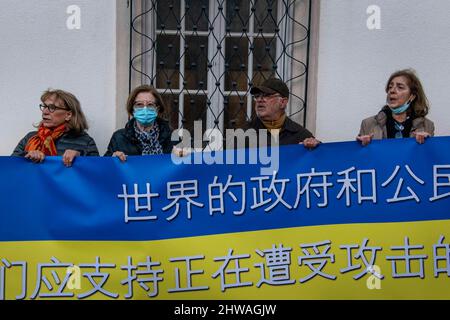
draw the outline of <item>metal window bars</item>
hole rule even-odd
[[[248,1],[232,0],[130,0],[130,66],[129,89],[140,84],[151,84],[161,93],[169,111],[168,117],[173,128],[184,128],[192,131],[194,120],[203,120],[203,130],[216,128],[222,131],[228,128],[241,128],[253,115],[250,89],[270,77],[277,77],[287,82],[291,92],[287,114],[305,126],[307,106],[309,44],[310,40],[311,0],[252,0]]]

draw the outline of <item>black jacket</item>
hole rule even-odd
[[[125,128],[117,130],[112,136],[106,152],[104,156],[112,156],[113,152],[120,151],[128,155],[142,155],[142,150],[139,146],[137,138],[135,137],[134,124],[136,120],[133,118],[126,124]],[[156,121],[160,129],[158,142],[162,145],[163,153],[171,153],[173,145],[171,138],[172,131],[169,126],[168,121],[164,120],[158,117]]]
[[[66,150],[70,149],[72,150],[79,151],[81,156],[100,156],[95,142],[86,132],[82,132],[81,134],[77,134],[71,131],[65,133],[59,138],[55,142],[57,153],[58,156],[62,156]],[[18,144],[12,154],[12,156],[18,156],[22,157],[26,155],[25,147],[28,142],[30,138],[37,134],[37,131],[33,131],[28,133]]]

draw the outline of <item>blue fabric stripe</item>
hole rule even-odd
[[[317,206],[323,201],[322,189],[318,188],[320,198],[311,190],[310,194],[311,208],[307,208],[304,193],[297,209],[288,210],[281,202],[269,212],[264,211],[272,202],[251,211],[250,207],[254,204],[253,191],[259,184],[250,179],[260,177],[260,165],[174,165],[170,155],[130,157],[124,165],[116,158],[89,157],[76,159],[73,168],[64,168],[60,157],[48,157],[43,164],[33,164],[22,158],[0,157],[0,199],[1,203],[0,224],[0,241],[64,240],[153,240],[304,226],[382,222],[400,222],[450,219],[450,196],[433,202],[429,200],[433,195],[433,165],[450,165],[450,137],[429,138],[424,145],[419,145],[412,139],[375,141],[367,147],[362,147],[356,142],[322,144],[314,151],[305,150],[302,146],[286,146],[280,148],[280,168],[276,179],[289,179],[282,199],[292,207],[297,199],[297,174],[308,173],[314,167],[316,172],[333,172],[328,181],[334,185],[328,188],[328,205],[324,207]],[[377,204],[367,201],[357,204],[357,193],[351,193],[351,206],[347,208],[344,194],[341,199],[336,199],[343,184],[337,181],[345,176],[336,173],[353,167],[360,170],[376,169]],[[155,215],[157,220],[125,222],[125,202],[117,196],[122,193],[122,184],[126,185],[129,193],[133,191],[133,185],[138,184],[139,192],[145,192],[146,183],[151,183],[151,192],[160,194],[160,198],[152,198],[152,212],[141,212],[136,215]],[[239,199],[237,203],[226,193],[225,200],[225,213],[209,214],[208,187],[217,175],[219,182],[225,184],[229,175],[233,176],[232,182],[246,181],[246,211],[241,215],[233,215],[241,207],[238,187],[228,189]],[[197,179],[199,196],[193,201],[204,204],[203,208],[192,205],[191,219],[188,218],[185,202],[181,203],[179,215],[170,222],[165,219],[174,214],[174,207],[166,211],[161,210],[172,202],[167,196],[167,182]],[[404,179],[399,196],[409,196],[408,186],[420,200],[419,204],[414,200],[392,203],[386,203],[396,192],[400,178]],[[397,165],[401,167],[395,178],[385,188],[381,185],[389,179]],[[366,174],[363,178],[363,193],[367,195],[370,185]],[[423,185],[408,173],[406,165],[412,170],[415,176],[424,182]],[[442,194],[450,191],[449,187],[442,186],[438,190]],[[129,200],[130,211],[134,217],[134,201]],[[444,183],[449,180],[444,176],[438,182]],[[274,199],[274,193],[264,196]],[[141,199],[139,204],[144,205],[146,199]],[[356,178],[356,172],[352,172],[351,178]],[[279,192],[281,184],[275,186]]]

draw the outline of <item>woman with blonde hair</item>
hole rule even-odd
[[[42,119],[39,123],[38,130],[30,132],[19,142],[12,155],[23,157],[37,163],[43,162],[46,156],[61,156],[65,166],[71,166],[74,160],[78,156],[98,156],[99,154],[94,140],[86,132],[88,126],[79,101],[73,94],[62,90],[49,90],[43,93],[39,107],[42,113]]]

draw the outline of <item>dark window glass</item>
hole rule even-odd
[[[276,33],[277,23],[277,0],[256,0],[254,7],[255,20],[254,29],[255,33]]]
[[[208,41],[207,37],[195,36],[187,36],[186,39],[185,64],[185,88],[190,89],[198,89],[206,91],[207,87],[207,65],[208,45]]]
[[[191,31],[208,31],[208,24],[209,4],[209,0],[186,0],[185,19],[185,26],[186,30]]]
[[[249,18],[249,1],[233,0],[229,0],[225,3],[227,4],[226,11],[226,32],[248,32]]]
[[[229,96],[225,97],[224,110],[224,128],[227,129],[244,128],[247,120],[247,96]]]
[[[248,77],[247,78],[248,58],[248,42],[247,38],[226,38],[225,71],[226,71],[225,78],[225,90],[230,91],[234,91],[238,90],[243,91],[247,91]]]
[[[184,120],[183,127],[189,131],[193,138],[194,126],[194,121],[202,121],[202,134],[205,132],[206,128],[207,104],[207,100],[206,96],[202,95],[188,95],[186,94],[184,98]]]
[[[254,40],[253,49],[253,82],[255,86],[271,76],[275,75],[277,65],[276,56],[276,39],[277,38],[273,37],[268,39],[264,38],[258,38]]]
[[[164,30],[177,30],[180,24],[180,0],[163,0],[165,1],[158,0],[157,3],[157,8],[156,12],[157,20],[157,29]]]
[[[159,35],[157,38],[156,51],[157,61],[156,84],[157,88],[162,88],[179,89],[179,59],[180,55],[179,40],[179,36],[173,36]]]

